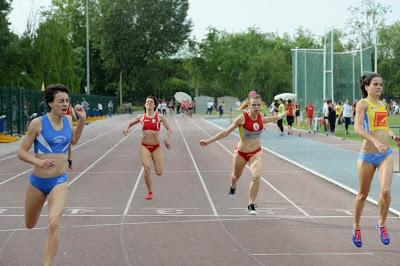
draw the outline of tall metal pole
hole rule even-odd
[[[327,39],[325,35],[323,54],[323,97],[322,101],[324,101],[326,98],[326,76],[327,72],[326,67],[326,39]]]
[[[305,79],[303,80],[305,80],[304,84],[305,82],[304,95],[304,107],[307,103],[307,85],[308,87],[307,82],[307,51],[304,51],[304,73]],[[296,101],[298,96],[296,93]]]
[[[353,89],[352,87],[353,91],[353,97],[352,102],[356,101],[355,100],[355,53],[353,50],[352,55],[352,81]]]
[[[378,52],[377,47],[377,41],[378,37],[377,35],[377,31],[375,31],[375,49],[374,64],[374,72],[377,73],[378,73],[377,58],[378,58],[377,55]]]
[[[331,32],[331,100],[334,101],[334,61],[333,63],[334,57],[334,46],[333,33],[333,29]]]
[[[119,87],[120,91],[120,108],[122,108],[122,69],[120,72],[120,79],[119,86],[120,88]]]
[[[298,47],[296,47],[295,52],[295,85],[294,92],[297,96],[298,90],[298,66],[297,68],[298,60]]]
[[[363,66],[363,53],[362,38],[362,33],[360,30],[360,73],[361,71],[360,75],[362,76],[364,71]]]
[[[88,0],[86,0],[86,39],[86,71],[87,71],[86,75],[87,81],[86,85],[87,89],[87,94],[90,95],[90,71],[89,52],[89,15]]]

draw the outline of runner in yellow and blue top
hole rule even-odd
[[[221,139],[229,135],[234,129],[239,128],[240,136],[240,140],[233,155],[233,168],[231,176],[231,183],[228,195],[232,197],[236,194],[236,185],[246,165],[248,163],[252,174],[252,178],[249,189],[249,198],[247,212],[252,215],[257,215],[255,201],[259,188],[262,169],[262,152],[260,138],[264,128],[264,124],[278,119],[282,119],[282,115],[270,116],[262,116],[260,112],[262,101],[261,96],[254,91],[251,91],[248,96],[247,100],[240,106],[241,110],[245,110],[242,114],[238,116],[230,126],[208,139],[199,141],[201,146],[205,146],[213,142]]]
[[[365,204],[365,201],[368,196],[372,180],[376,169],[379,171],[380,188],[381,188],[379,199],[380,218],[376,226],[380,236],[381,241],[385,246],[391,242],[385,225],[391,200],[391,188],[393,172],[393,150],[389,147],[388,138],[392,138],[400,145],[400,137],[395,135],[389,128],[387,106],[380,98],[383,90],[383,84],[382,77],[378,74],[363,75],[360,79],[360,88],[364,98],[357,103],[354,128],[356,133],[364,138],[357,164],[358,170],[358,193],[355,200],[354,227],[352,239],[355,247],[362,247],[362,242],[360,224],[361,215]]]

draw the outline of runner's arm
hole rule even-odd
[[[129,128],[136,124],[140,122],[143,117],[143,114],[139,114],[141,115],[137,115],[136,117],[129,121],[127,127],[123,130],[123,134],[126,136],[129,130]]]
[[[227,136],[235,129],[241,125],[245,124],[244,123],[244,118],[243,114],[239,116],[238,116],[231,125],[227,128],[221,131],[215,135],[210,138],[205,140],[201,140],[199,143],[203,146],[207,145],[215,141],[217,141]]]
[[[73,127],[73,138],[70,143],[74,145],[77,144],[82,134],[86,119],[86,113],[84,109],[81,105],[76,105],[74,108],[75,113],[79,120],[78,125],[75,127]]]

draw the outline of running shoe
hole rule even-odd
[[[381,242],[385,245],[389,245],[390,241],[390,238],[387,232],[386,226],[379,226],[379,224],[377,224],[376,227],[377,228],[380,235]]]
[[[251,215],[256,215],[257,213],[255,204],[252,203],[248,205],[247,209],[247,213]]]
[[[236,188],[233,188],[231,185],[228,193],[229,198],[230,197],[235,197],[236,195]]]
[[[153,192],[148,192],[145,197],[146,200],[151,200],[153,197]]]
[[[361,230],[359,229],[353,229],[353,233],[352,238],[353,242],[356,247],[361,248],[362,246]]]

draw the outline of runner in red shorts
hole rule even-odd
[[[171,148],[169,141],[170,136],[172,131],[165,117],[162,115],[155,112],[158,103],[155,97],[151,96],[147,96],[145,103],[145,113],[137,116],[128,123],[127,127],[122,131],[125,136],[128,134],[129,128],[136,124],[141,123],[143,126],[143,134],[141,146],[141,155],[144,171],[144,177],[148,192],[145,197],[147,201],[153,199],[153,192],[150,165],[151,161],[153,162],[156,175],[162,175],[163,171],[163,158],[161,150],[159,136],[160,126],[161,122],[167,130],[167,134],[163,142],[167,149]]]
[[[311,101],[312,100],[310,100],[306,107],[306,118],[308,123],[309,129],[309,131],[307,132],[311,133],[313,121],[314,116],[314,112],[315,108]],[[315,134],[315,131],[314,132]]]
[[[247,210],[249,214],[253,215],[257,214],[256,209],[255,202],[259,187],[262,170],[262,152],[260,138],[264,128],[264,124],[270,122],[283,118],[281,115],[271,116],[262,116],[260,112],[262,101],[261,97],[255,91],[251,91],[248,96],[247,100],[241,105],[241,110],[248,109],[235,119],[235,120],[227,129],[223,130],[212,137],[208,139],[200,141],[200,145],[205,146],[213,142],[221,139],[229,135],[234,129],[239,128],[240,136],[240,140],[234,153],[233,158],[233,170],[231,176],[231,184],[228,195],[233,197],[236,193],[236,185],[246,165],[248,163],[252,174],[252,181],[250,182],[248,206]]]

